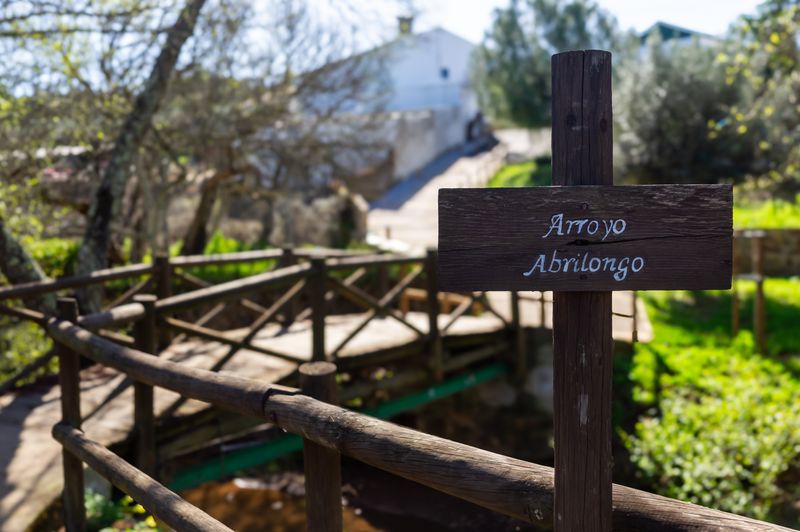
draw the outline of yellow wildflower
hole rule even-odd
[[[777,45],[780,41],[780,37],[778,33],[774,32],[770,35],[770,42]]]
[[[742,124],[737,129],[737,133],[740,135],[744,135],[746,132],[747,134],[748,129],[746,125]]]

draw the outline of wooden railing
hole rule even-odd
[[[301,390],[180,365],[106,339],[77,325],[75,301],[63,300],[59,302],[59,318],[52,318],[44,325],[59,347],[63,421],[53,429],[53,435],[64,447],[64,501],[67,531],[82,530],[84,519],[82,461],[137,500],[163,522],[179,530],[229,530],[190,505],[155,480],[87,438],[80,430],[79,355],[127,374],[144,391],[156,386],[235,412],[263,419],[304,438],[308,530],[341,531],[341,504],[340,453],[386,471],[497,512],[548,529],[552,523],[554,477],[552,469],[432,436],[338,407],[335,403],[335,365],[323,361],[301,366]],[[654,531],[673,530],[778,531],[786,528],[617,485],[613,485],[614,529],[626,531]],[[148,432],[143,424],[152,423],[152,403],[135,400],[137,431]],[[137,343],[153,345],[152,324],[138,328]],[[147,460],[148,451],[138,449],[138,461]],[[139,439],[139,447],[153,444]]]
[[[139,281],[113,301],[118,305],[77,319],[81,325],[123,345],[132,346],[135,340],[123,331],[131,323],[144,317],[146,308],[138,299],[146,287],[153,287],[157,297],[153,307],[158,326],[158,347],[181,341],[189,336],[225,344],[230,348],[212,369],[218,370],[239,351],[244,349],[298,361],[297,355],[279,352],[256,341],[260,332],[270,323],[278,323],[285,327],[295,321],[311,320],[311,360],[316,361],[337,361],[347,347],[377,318],[393,319],[411,331],[421,347],[429,353],[428,364],[435,378],[440,380],[447,369],[455,369],[442,345],[442,338],[458,320],[474,309],[492,312],[512,334],[518,356],[515,363],[521,374],[524,368],[524,339],[518,311],[519,300],[514,297],[511,322],[490,306],[483,293],[460,297],[465,301],[443,313],[436,282],[437,258],[435,249],[421,255],[350,254],[328,250],[283,249],[210,256],[176,257],[157,257],[153,265],[140,265],[109,270],[98,275],[62,279],[0,289],[0,301],[25,297],[117,279],[136,277],[148,272],[149,278]],[[277,268],[248,277],[214,285],[194,276],[187,270],[191,268],[260,261],[274,259]],[[325,339],[330,307],[337,298],[365,312],[340,342],[328,350]],[[233,339],[224,331],[211,328],[209,322],[224,311],[231,302],[237,304],[255,317],[239,339]],[[427,326],[412,322],[407,313],[397,308],[397,302],[409,288],[426,293]],[[0,386],[1,393],[47,363],[54,355],[52,350],[24,367]],[[0,305],[0,313],[43,324],[47,318],[45,314],[23,308]],[[358,284],[371,275],[378,280],[377,296]],[[269,292],[276,293],[270,305],[264,307],[251,298]],[[180,314],[210,307],[199,318],[185,319]],[[390,287],[388,270],[399,269],[398,282]],[[188,284],[190,291],[172,295],[176,283]],[[447,316],[441,324],[439,316]],[[303,297],[307,306],[302,310]],[[480,307],[472,305],[480,300]]]

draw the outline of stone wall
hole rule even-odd
[[[269,237],[270,243],[275,246],[312,244],[327,247],[340,247],[354,241],[364,241],[366,238],[368,205],[361,195],[351,193],[342,187],[334,194],[307,202],[298,196],[281,197],[274,202],[272,211],[271,230]]]
[[[800,276],[800,229],[766,229],[763,245],[764,255],[764,274],[768,276]],[[751,260],[751,238],[735,237],[734,248],[736,254],[739,273],[748,273],[752,271]]]

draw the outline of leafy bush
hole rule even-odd
[[[781,484],[780,477],[796,464],[800,453],[800,381],[792,366],[800,351],[800,340],[792,328],[800,313],[800,282],[788,280],[767,281],[770,357],[755,354],[751,332],[743,331],[732,341],[729,336],[729,292],[698,292],[648,293],[644,295],[655,331],[655,341],[636,346],[630,377],[634,384],[633,398],[645,411],[630,434],[621,435],[640,474],[657,491],[668,496],[763,519],[768,518],[775,505],[792,497]],[[744,321],[752,311],[752,289],[744,284]]]
[[[758,228],[762,229],[775,228],[800,228],[800,195],[792,202],[777,199],[759,202],[739,202],[735,203],[733,212],[735,228]]]
[[[76,260],[80,242],[76,239],[60,238],[44,238],[38,239],[30,237],[25,237],[22,242],[24,246],[35,260],[39,263],[46,275],[52,278],[61,276],[71,273]]]
[[[275,260],[270,260],[237,264],[204,266],[191,269],[191,273],[210,282],[216,283],[223,282],[264,272],[275,264]],[[216,231],[209,240],[204,250],[205,255],[239,252],[263,249],[263,245],[257,244],[246,244],[232,238],[225,237],[220,231]]]
[[[741,179],[754,170],[758,140],[753,127],[722,127],[736,118],[730,118],[731,110],[741,106],[747,95],[740,84],[727,84],[725,69],[716,59],[719,52],[717,47],[698,43],[677,45],[653,40],[642,59],[624,62],[620,67],[619,81],[615,85],[615,123],[618,175],[629,181],[646,183],[717,182],[721,179]]]
[[[7,318],[0,318],[0,381],[4,381],[25,365],[46,352],[52,347],[52,342],[40,326],[27,321],[17,322]],[[48,365],[29,377],[26,382],[21,380],[20,384],[33,381],[40,375],[56,371],[58,366],[57,360],[53,359]]]
[[[115,501],[91,490],[87,490],[85,496],[85,506],[87,517],[87,530],[91,532],[111,532],[119,530],[143,532],[157,532],[159,529],[154,518],[148,514],[144,508],[127,495]]]
[[[505,165],[489,180],[488,187],[517,187],[546,186],[551,184],[551,163],[549,158],[539,158],[535,160]]]

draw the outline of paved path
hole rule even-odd
[[[418,251],[437,246],[438,230],[438,189],[453,187],[483,187],[504,163],[505,154],[510,153],[517,157],[530,158],[548,154],[550,150],[550,138],[549,129],[531,133],[524,130],[504,130],[497,133],[500,143],[491,150],[476,155],[454,158],[449,153],[443,159],[447,164],[442,164],[438,161],[433,166],[434,171],[398,184],[379,200],[375,201],[369,214],[368,227],[370,242],[397,251]],[[544,314],[539,303],[524,301],[522,305],[521,318],[524,324],[532,327],[552,327],[551,304],[546,302]],[[613,316],[613,333],[616,340],[631,341],[633,320],[619,316]],[[649,341],[652,337],[652,330],[643,305],[640,300],[637,309],[638,341]],[[632,292],[614,292],[613,307],[615,314],[631,315],[632,307]],[[507,317],[510,312],[510,296],[503,292],[490,293],[490,300],[493,306]]]

